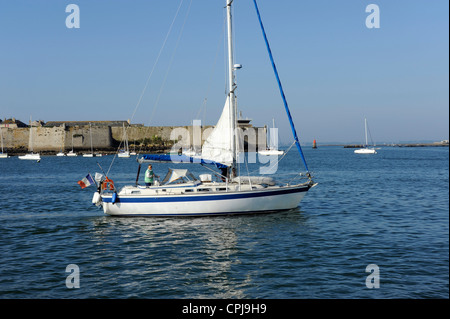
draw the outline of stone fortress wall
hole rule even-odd
[[[71,151],[91,151],[91,135],[92,137],[92,148],[96,151],[116,151],[123,138],[124,128],[125,126],[129,144],[137,144],[148,148],[154,146],[169,148],[176,143],[186,148],[192,145],[198,147],[206,140],[213,127],[209,126],[196,127],[188,126],[160,126],[148,127],[141,125],[129,125],[127,121],[95,121],[91,122],[47,122],[44,126],[22,127],[13,127],[1,126],[4,148],[17,152],[25,152],[33,150],[35,152],[48,152]],[[257,137],[246,139],[251,143],[259,143],[265,147],[266,128],[252,128]],[[244,130],[252,127],[248,125]],[[252,149],[257,146],[252,144]],[[180,133],[185,133],[183,137]],[[29,134],[32,129],[32,135]]]

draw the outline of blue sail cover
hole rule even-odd
[[[182,163],[190,163],[205,164],[214,165],[219,169],[223,168],[227,168],[228,166],[223,164],[212,161],[206,160],[199,158],[190,157],[185,155],[169,154],[147,154],[142,157],[143,161],[165,162]]]

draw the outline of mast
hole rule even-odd
[[[30,149],[32,154],[34,150],[33,145],[33,139],[32,128],[33,130],[32,122],[32,118],[30,115],[30,139],[29,144],[30,142]]]
[[[126,131],[124,124],[123,122],[123,136],[124,146],[127,153],[129,151],[128,142]]]
[[[365,117],[365,145],[367,149],[368,146],[367,131],[367,120]]]
[[[93,149],[92,134],[91,127],[91,123],[89,123],[90,127],[90,136],[91,150],[92,155],[93,153]]]
[[[231,142],[233,155],[233,163],[231,168],[230,177],[234,177],[234,169],[236,166],[237,151],[236,142],[237,135],[236,132],[236,109],[235,96],[234,91],[236,87],[234,81],[234,75],[233,52],[232,29],[232,20],[231,5],[234,0],[226,0],[227,6],[227,21],[228,43],[228,67],[229,89],[229,102],[231,121],[232,124],[231,127],[232,132],[231,136],[232,140]]]

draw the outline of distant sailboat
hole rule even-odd
[[[128,158],[130,157],[130,153],[129,148],[127,135],[126,130],[124,124],[123,125],[123,144],[124,142],[125,149],[119,151],[118,156],[119,157],[124,158]]]
[[[62,145],[60,152],[57,153],[56,156],[61,157],[67,156],[66,155],[64,151],[64,145]]]
[[[367,129],[368,131],[367,124],[367,119],[365,119],[365,147],[360,149],[354,150],[354,153],[361,154],[375,154],[377,153],[375,149],[373,148],[369,148],[368,146],[368,142]]]
[[[276,136],[274,135],[275,127],[275,123],[273,118],[273,130],[269,136],[269,147],[264,150],[262,150],[258,151],[258,154],[263,155],[283,155],[284,153],[284,151],[280,150],[278,150],[277,144],[275,141]]]
[[[135,144],[133,144],[133,151],[129,153],[131,154],[129,155],[137,155],[137,154],[135,150]]]
[[[19,159],[24,160],[35,160],[39,162],[41,158],[39,153],[34,153],[33,150],[33,131],[32,120],[30,116],[30,135],[29,146],[30,144],[31,153],[26,154],[22,156],[18,156]]]
[[[0,131],[1,147],[0,158],[7,158],[9,157],[7,153],[5,151],[4,153],[3,140],[3,135],[2,130],[0,127]]]
[[[91,127],[91,123],[89,123],[90,140],[91,146],[91,153],[89,153],[83,154],[83,157],[95,157],[96,155],[95,153],[94,155],[93,149],[92,134]]]
[[[68,152],[67,156],[74,157],[78,155],[76,154],[78,153],[74,152],[73,145],[73,133],[72,136],[72,150]]]

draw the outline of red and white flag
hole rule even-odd
[[[81,180],[77,182],[81,187],[83,189],[95,183],[91,175],[89,174]]]

